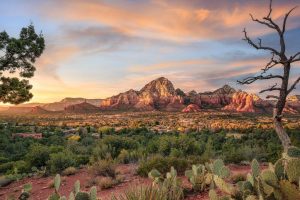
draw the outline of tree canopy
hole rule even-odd
[[[33,96],[30,90],[32,89],[32,85],[30,85],[28,79],[34,76],[35,68],[34,64],[37,58],[41,56],[45,48],[45,41],[43,35],[36,33],[33,24],[30,25],[21,29],[19,36],[19,38],[11,37],[8,35],[6,31],[0,32],[0,98],[0,102],[16,104],[22,103],[30,100]]]

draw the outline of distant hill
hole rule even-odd
[[[91,104],[86,102],[82,102],[82,103],[71,105],[70,105],[66,107],[65,106],[64,112],[69,113],[88,113],[99,112],[100,110],[100,108],[95,106]]]
[[[50,103],[41,105],[41,107],[45,109],[45,110],[52,111],[64,111],[65,108],[71,105],[74,105],[79,104],[85,102],[89,103],[95,106],[99,106],[102,100],[103,99],[93,99],[77,98],[73,98],[67,97],[58,102]]]

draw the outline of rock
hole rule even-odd
[[[200,93],[200,97],[201,103],[203,107],[214,107],[219,108],[229,104],[231,102],[232,96],[236,91],[236,90],[228,85],[224,85],[224,86],[212,92],[210,92]]]
[[[189,105],[182,110],[182,112],[187,113],[195,112],[199,112],[200,110],[199,106],[195,104],[191,104]]]
[[[232,98],[231,103],[223,108],[223,110],[233,111],[240,112],[255,112],[254,105],[254,99],[256,98],[254,95],[246,93],[247,92],[237,92],[233,94]]]
[[[100,109],[129,109],[142,111],[157,110],[163,110],[172,111],[181,110],[183,106],[184,101],[182,97],[176,94],[174,87],[171,81],[163,77],[154,80],[147,84],[139,91],[130,90],[124,93],[120,93],[120,94],[103,100],[100,105]]]

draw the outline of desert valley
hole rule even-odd
[[[0,194],[0,200],[300,200],[300,47],[299,0],[270,0],[258,1],[228,0],[138,0],[62,0],[26,1],[12,0],[0,3]]]

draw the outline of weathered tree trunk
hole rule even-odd
[[[278,117],[277,113],[277,109],[275,107],[274,110],[274,115],[273,113],[274,120],[273,118],[274,123],[274,127],[277,134],[282,144],[284,151],[285,152],[287,152],[288,148],[291,144],[291,141],[288,135],[284,129],[282,122],[281,117]]]

